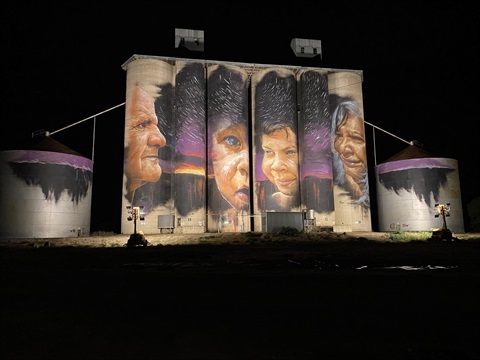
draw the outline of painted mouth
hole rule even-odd
[[[284,187],[291,187],[295,182],[295,180],[282,180],[278,179],[276,180],[277,186]]]
[[[349,160],[342,157],[341,159],[345,166],[353,168],[354,167],[359,167],[363,166],[363,163],[361,161],[357,160]]]
[[[243,202],[248,203],[250,198],[249,189],[247,188],[243,188],[235,192],[236,197]]]
[[[145,156],[147,157],[143,157],[143,161],[144,160],[150,163],[154,163],[155,165],[159,165],[160,163],[160,159],[156,156]]]

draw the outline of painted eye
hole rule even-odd
[[[365,141],[364,138],[358,135],[351,135],[351,137],[352,141],[358,144],[360,144],[364,142]]]
[[[228,145],[231,146],[240,146],[241,144],[240,140],[237,137],[233,136],[227,136],[229,137],[225,137],[223,141]]]
[[[152,122],[149,120],[138,124],[133,127],[135,129],[144,129],[148,127],[148,125]]]

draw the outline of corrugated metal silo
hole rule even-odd
[[[376,167],[377,202],[378,208],[379,231],[430,231],[443,226],[443,218],[438,214],[436,204],[450,204],[450,216],[446,217],[447,228],[453,232],[464,233],[464,226],[458,166],[456,159],[434,157],[422,148],[416,145],[412,145]]]
[[[90,225],[93,171],[93,165],[91,160],[82,156],[48,136],[36,139],[24,150],[16,150],[0,151],[0,206],[2,213],[0,220],[0,239],[15,238],[48,238],[71,237],[90,234]]]

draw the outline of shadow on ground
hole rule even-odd
[[[358,239],[354,241],[291,242],[281,241],[234,244],[157,245],[144,247],[12,246],[1,247],[1,291],[0,356],[3,360],[16,359],[119,359],[437,359],[479,359],[480,353],[477,340],[480,336],[479,241],[396,243]]]

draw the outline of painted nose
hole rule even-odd
[[[281,171],[285,169],[286,168],[285,163],[285,159],[283,159],[283,157],[279,155],[276,155],[274,161],[272,165],[272,169],[276,171]]]
[[[338,139],[338,151],[342,153],[351,153],[352,151],[350,144],[350,143],[347,138],[343,137],[344,138]]]
[[[247,151],[242,151],[241,156],[238,163],[237,168],[238,172],[243,176],[248,177],[249,171],[249,166],[248,155]]]
[[[157,125],[153,124],[152,123],[150,132],[148,138],[148,145],[153,146],[164,147],[166,144],[166,140],[164,136],[160,131]]]

